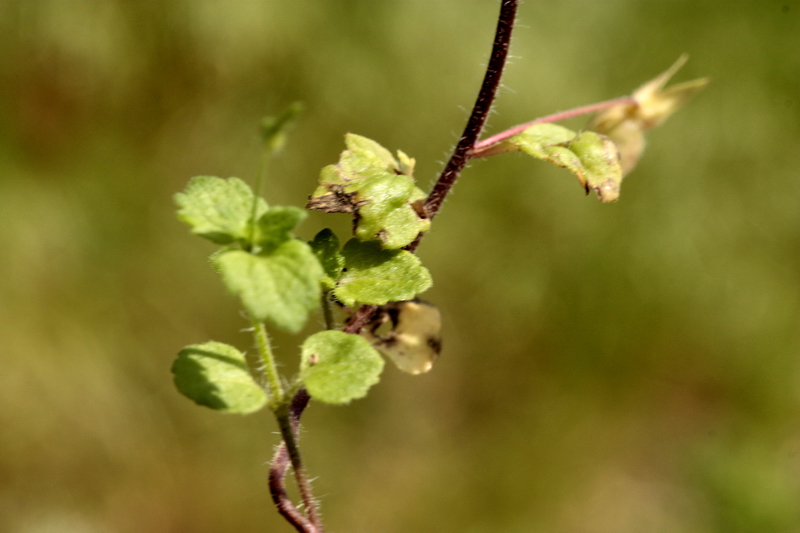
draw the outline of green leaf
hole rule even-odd
[[[545,160],[554,152],[558,154],[559,150],[553,150],[553,148],[562,148],[564,144],[568,143],[574,139],[577,134],[573,131],[560,125],[548,123],[533,125],[511,139],[517,148],[534,157]]]
[[[226,179],[208,176],[199,176],[191,179],[184,192],[175,195],[175,200],[179,208],[178,217],[192,228],[192,232],[219,244],[229,244],[234,242],[247,243],[250,236],[250,224],[253,208],[254,196],[249,186],[241,180],[234,177]],[[267,211],[267,203],[259,198],[257,214],[259,216]]]
[[[364,203],[358,211],[360,217],[354,234],[363,241],[379,239],[384,248],[395,249],[404,247],[413,241],[420,232],[429,229],[430,223],[427,219],[421,219],[413,204],[419,195],[415,194],[417,189],[407,176],[394,174],[365,182],[358,192],[357,198],[363,199]]]
[[[585,131],[578,135],[569,145],[569,149],[578,156],[582,166],[582,172],[576,173],[586,189],[594,191],[602,202],[611,202],[618,199],[623,176],[620,164],[619,153],[614,142],[604,135],[591,131]]]
[[[340,245],[338,237],[334,234],[332,230],[325,228],[319,232],[309,244],[312,250],[322,266],[327,277],[325,284],[332,290],[344,267],[344,257],[339,249]]]
[[[293,239],[284,242],[269,252],[256,255],[240,250],[227,250],[213,256],[212,261],[217,269],[221,272],[226,287],[233,293],[239,296],[245,309],[257,320],[265,320],[282,329],[292,332],[297,332],[304,326],[309,312],[319,307],[321,294],[320,280],[325,274],[309,245],[299,240]]]
[[[291,232],[307,215],[306,211],[299,208],[290,206],[286,207],[275,206],[271,208],[258,219],[258,228],[257,243],[265,249],[270,250],[287,241],[292,238]]]
[[[307,208],[328,212],[354,213],[356,221],[355,235],[362,240],[379,240],[384,248],[397,249],[409,245],[420,232],[428,231],[431,224],[425,212],[423,202],[425,195],[415,184],[413,177],[414,160],[402,152],[398,152],[398,162],[390,152],[372,140],[349,133],[346,137],[347,150],[342,153],[338,163],[323,168],[317,187],[308,203]]]
[[[364,397],[370,387],[378,382],[384,365],[383,359],[367,340],[360,336],[332,330],[317,333],[306,339],[302,347],[300,378],[311,397],[322,402],[332,404],[345,404],[355,399]]]
[[[188,346],[181,350],[172,367],[175,385],[183,395],[199,404],[214,409],[230,413],[247,414],[257,411],[263,407],[267,401],[267,397],[263,389],[257,385],[249,373],[244,355],[232,346],[214,341],[201,344]]]
[[[342,251],[345,261],[346,268],[334,293],[336,298],[348,306],[354,306],[356,302],[362,304],[383,305],[390,301],[409,300],[432,286],[432,280],[428,271],[414,254],[404,250],[389,250],[381,248],[380,244],[374,241],[362,242],[357,239],[351,239],[345,245]]]
[[[578,134],[566,128],[553,124],[545,123],[532,126],[501,144],[496,151],[520,150],[534,157],[568,169],[575,174],[586,191],[593,190],[602,202],[611,202],[618,198],[622,175],[617,148],[609,138],[595,132],[588,131]]]
[[[367,158],[372,159],[382,166],[395,170],[400,168],[389,150],[385,148],[378,143],[368,138],[354,134],[349,133],[345,135],[345,142],[347,149],[353,151],[356,156],[360,158]]]

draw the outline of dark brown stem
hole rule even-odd
[[[495,98],[507,57],[518,4],[518,0],[502,0],[492,51],[482,85],[466,126],[450,158],[425,202],[425,207],[429,218],[435,218],[445,198],[459,176],[469,158],[469,153],[481,134]],[[409,249],[412,251],[417,247],[415,242]]]
[[[302,463],[296,464],[290,453],[286,443],[287,438],[292,443],[296,442],[299,429],[299,418],[311,399],[304,388],[300,388],[293,398],[289,407],[288,416],[291,429],[282,442],[277,448],[270,467],[269,480],[270,491],[274,502],[280,514],[301,533],[323,533],[322,527],[316,506],[312,501],[310,505],[306,501],[308,518],[297,509],[288,496],[285,486],[285,477],[290,463],[295,469],[296,474],[299,468],[303,473],[302,480],[306,484]],[[297,449],[295,444],[292,449]],[[298,485],[302,481],[298,479]]]
[[[501,8],[491,55],[480,91],[463,133],[450,159],[425,202],[425,207],[429,218],[435,218],[443,201],[470,157],[470,152],[481,134],[495,98],[507,57],[518,4],[518,0],[501,0]],[[308,519],[297,509],[286,494],[284,479],[289,465],[295,463],[286,442],[295,443],[301,414],[309,402],[308,393],[302,387],[295,395],[289,407],[290,430],[284,434],[284,442],[278,446],[270,468],[269,482],[271,494],[280,514],[301,533],[323,533],[315,505],[307,505]],[[343,331],[355,334],[371,320],[377,310],[376,306],[366,305],[359,308],[351,317]],[[413,253],[422,235],[407,248]],[[299,466],[303,478],[302,463],[294,464],[296,474]],[[298,479],[302,493],[304,484]]]

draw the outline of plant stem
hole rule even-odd
[[[269,390],[270,402],[270,406],[272,410],[277,412],[278,408],[284,403],[284,394],[274,357],[272,353],[266,329],[263,323],[251,317],[251,321],[253,329],[253,333],[263,366],[263,370],[266,377]]]
[[[378,307],[374,305],[363,305],[351,316],[346,326],[343,330],[345,333],[358,334],[362,327],[368,324],[378,309]]]
[[[299,424],[299,414],[307,402],[300,407],[297,414],[292,413],[295,400],[287,401],[286,394],[281,384],[279,375],[264,324],[257,320],[251,318],[254,335],[269,387],[270,399],[270,405],[277,419],[281,434],[293,468],[295,478],[302,498],[306,506],[308,518],[317,532],[322,533],[322,529],[316,505],[308,478],[303,465],[295,434],[296,429],[292,426]],[[299,395],[299,390],[295,397]]]
[[[254,187],[254,193],[253,204],[251,213],[250,238],[251,247],[255,247],[256,230],[257,224],[258,206],[266,180],[268,169],[272,156],[272,151],[266,147],[263,151],[260,171]]]
[[[279,513],[300,533],[319,533],[322,525],[315,526],[293,504],[286,491],[284,481],[290,462],[289,454],[285,442],[282,442],[277,448],[270,466],[269,481],[270,492]],[[305,389],[300,388],[294,395],[289,408],[289,415],[293,433],[296,439],[299,427],[299,417],[311,399]]]
[[[303,464],[296,438],[296,432],[299,425],[299,415],[305,405],[297,409],[288,404],[283,404],[275,413],[278,422],[285,447],[292,465],[295,478],[303,501],[305,505],[307,517],[319,533],[323,532],[320,518],[309,480]],[[302,388],[295,396],[292,404],[298,403],[298,399],[302,402],[302,396],[309,397]],[[294,411],[298,411],[295,416]]]
[[[267,170],[273,157],[279,154],[285,142],[286,133],[294,120],[302,109],[302,105],[299,101],[288,106],[278,117],[264,117],[261,124],[262,144],[262,158],[260,171],[254,189],[254,198],[251,216],[250,241],[252,246],[255,246],[256,228],[259,202],[266,180]]]
[[[434,218],[438,212],[444,199],[455,182],[470,156],[470,152],[481,134],[497,92],[507,56],[519,0],[501,0],[500,12],[491,55],[480,91],[464,131],[450,159],[425,202],[425,208],[429,218]],[[274,500],[280,513],[301,532],[316,533],[306,526],[304,518],[288,500],[282,482],[286,466],[285,454],[291,460],[299,488],[307,510],[307,516],[318,532],[323,532],[317,509],[297,446],[293,427],[299,425],[299,419],[308,402],[308,394],[302,387],[294,396],[289,407],[284,402],[276,413],[284,442],[279,447],[273,460],[270,475],[270,485]],[[364,305],[355,312],[344,329],[348,333],[358,333],[376,312],[377,306]],[[332,317],[328,317],[327,301],[323,301],[327,328],[332,324]],[[421,235],[407,248],[413,253],[421,240]]]
[[[459,176],[469,158],[469,153],[481,134],[495,98],[507,57],[518,4],[518,0],[502,0],[492,51],[482,85],[466,126],[450,158],[425,202],[425,207],[429,218],[434,218],[438,212],[444,199]],[[409,246],[409,250],[413,252],[418,243],[419,239]]]
[[[631,96],[626,96],[611,100],[579,107],[538,118],[529,122],[513,127],[497,134],[475,143],[469,155],[472,157],[482,157],[481,152],[513,136],[523,132],[526,129],[536,124],[556,122],[583,115],[603,110],[621,104],[635,104],[636,102]]]
[[[331,291],[324,290],[321,297],[321,303],[325,324],[326,330],[330,330],[335,329],[335,322],[332,309],[330,298]]]

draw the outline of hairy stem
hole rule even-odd
[[[297,485],[306,510],[309,521],[313,524],[318,532],[322,533],[322,528],[316,502],[313,496],[311,485],[304,467],[297,442],[296,436],[297,428],[295,422],[296,418],[291,415],[291,410],[289,405],[283,405],[276,413],[283,441],[291,463]]]
[[[279,513],[298,531],[302,533],[322,533],[321,524],[314,524],[296,508],[287,494],[284,482],[287,470],[291,462],[287,446],[284,440],[277,448],[270,467],[269,484],[271,495]],[[291,428],[295,440],[296,440],[299,428],[299,417],[311,398],[305,390],[301,387],[294,396],[288,410]],[[320,517],[316,516],[317,522]]]
[[[429,217],[432,218],[437,214],[444,199],[452,187],[470,156],[470,152],[480,135],[487,119],[494,101],[506,61],[519,0],[502,0],[492,51],[482,85],[464,131],[449,160],[425,202],[425,207]],[[358,333],[371,319],[377,310],[375,305],[363,305],[353,314],[344,329],[346,333]],[[415,241],[408,246],[409,251],[414,252],[423,234],[419,235]],[[298,418],[302,412],[302,407],[297,414]]]
[[[598,103],[587,105],[541,117],[531,121],[508,129],[497,134],[475,143],[470,153],[470,157],[482,157],[482,152],[501,142],[522,132],[533,125],[544,123],[552,123],[583,115],[597,112],[621,104],[635,104],[636,102],[632,97],[626,96]]]
[[[266,329],[263,323],[251,317],[251,321],[253,329],[253,333],[263,366],[263,371],[266,377],[269,390],[270,406],[275,412],[284,401],[284,393],[275,361],[273,356]]]
[[[450,158],[425,202],[425,207],[429,218],[435,218],[445,198],[459,176],[470,156],[470,152],[480,135],[490,112],[495,98],[507,57],[518,4],[518,0],[502,0],[492,51],[482,85],[466,126]],[[412,252],[416,247],[418,240],[409,247]]]
[[[295,416],[292,412],[292,405],[296,403],[298,392],[291,402],[287,402],[286,394],[282,387],[276,363],[273,356],[264,324],[252,318],[253,329],[258,349],[262,359],[264,371],[269,386],[270,398],[270,405],[277,419],[284,445],[293,468],[295,478],[310,521],[316,527],[313,531],[321,533],[323,531],[320,523],[316,505],[308,478],[304,468],[296,438],[296,425],[299,421],[299,414],[305,406],[300,407]],[[293,423],[293,418],[297,421]]]
[[[296,443],[296,433],[300,417],[308,402],[308,394],[302,387],[294,396],[288,409],[277,414],[284,441],[278,448],[270,472],[270,487],[273,498],[280,513],[299,531],[307,533],[322,533],[322,527]],[[429,218],[435,217],[443,201],[470,157],[470,152],[481,134],[495,98],[507,57],[518,4],[518,0],[502,0],[492,51],[482,85],[464,131],[453,153],[425,202],[425,208]],[[308,520],[298,511],[287,497],[283,483],[287,466],[287,456],[291,462],[307,510]],[[377,306],[365,305],[358,309],[351,317],[344,329],[346,333],[358,333],[370,320],[377,310]],[[421,235],[407,248],[413,253],[420,241]],[[326,326],[330,327],[331,322],[326,312]],[[327,302],[322,302],[325,310]]]

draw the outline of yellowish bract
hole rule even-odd
[[[669,80],[687,61],[688,55],[682,55],[671,67],[658,76],[639,87],[632,95],[633,102],[627,102],[611,107],[600,113],[589,124],[588,129],[608,136],[616,145],[620,155],[620,165],[624,176],[634,168],[645,147],[644,132],[661,124],[681,107],[696,93],[710,83],[707,77],[678,84],[665,88]]]
[[[437,307],[430,303],[418,300],[394,302],[381,306],[375,318],[362,332],[363,336],[372,343],[375,348],[394,363],[401,370],[414,375],[428,372],[441,352],[441,316]]]

